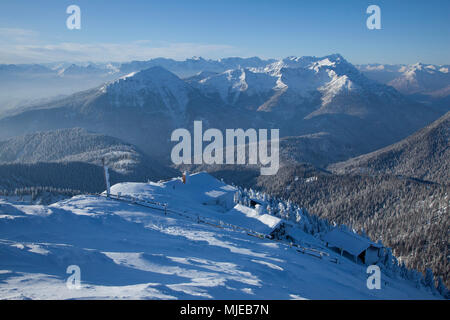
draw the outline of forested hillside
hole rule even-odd
[[[450,282],[450,269],[448,261],[448,235],[450,228],[449,201],[450,187],[449,183],[450,161],[449,141],[450,111],[444,116],[400,142],[380,150],[329,166],[332,172],[306,164],[296,164],[288,161],[282,156],[283,165],[275,176],[258,176],[258,169],[225,166],[212,168],[214,175],[247,187],[254,187],[271,195],[288,199],[301,206],[307,208],[310,212],[328,220],[353,226],[357,230],[364,229],[372,239],[381,239],[386,244],[394,249],[394,254],[409,267],[424,271],[430,267],[437,275],[442,275],[448,286]],[[303,150],[297,150],[290,155]]]
[[[110,169],[112,176],[123,182],[125,178],[129,181],[138,181],[157,180],[173,176],[176,171],[168,167],[162,165],[151,157],[141,152],[137,147],[123,142],[116,138],[90,132],[80,128],[72,128],[28,134],[0,142],[0,165],[17,164],[16,166],[2,166],[5,175],[0,176],[0,184],[17,187],[33,185],[40,185],[73,188],[84,191],[100,191],[104,186],[101,168],[103,158]]]
[[[356,173],[379,174],[392,174],[418,178],[424,180],[432,181],[443,184],[449,184],[450,180],[450,150],[449,146],[450,142],[450,110],[445,115],[416,133],[401,141],[383,149],[332,165],[328,168],[337,173]]]
[[[100,192],[105,190],[104,174],[102,167],[90,164],[79,162],[51,163],[42,163],[22,164],[0,164],[0,190],[13,191],[18,188],[33,187],[43,187],[66,188],[80,191],[90,193]],[[127,176],[122,174],[111,171],[110,178],[112,182],[127,181]]]
[[[345,223],[358,230],[364,229],[372,239],[380,239],[387,245],[394,249],[394,254],[410,268],[415,268],[423,272],[427,268],[431,268],[435,274],[443,276],[448,287],[450,283],[449,275],[450,271],[448,261],[448,234],[450,226],[449,211],[449,186],[432,183],[427,183],[409,178],[405,178],[388,175],[378,176],[356,175],[337,175],[324,172],[320,170],[314,170],[309,166],[300,165],[281,168],[276,176],[266,177],[262,176],[257,179],[256,187],[272,195],[288,199],[306,208],[311,212],[321,217],[340,224]]]

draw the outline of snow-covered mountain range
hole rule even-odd
[[[421,102],[448,110],[450,91],[450,82],[449,65],[435,65],[429,64],[418,63],[410,65],[384,65],[380,64],[364,65],[358,65],[359,70],[369,78],[370,78],[393,87],[402,93],[417,101]]]
[[[210,96],[216,92],[225,103],[251,108],[250,101],[254,99],[258,100],[254,108],[259,111],[273,111],[283,112],[287,107],[290,111],[289,116],[303,112],[306,117],[310,117],[324,113],[345,113],[351,115],[361,115],[365,112],[363,108],[355,109],[341,106],[348,109],[339,110],[337,101],[342,96],[358,96],[363,94],[383,97],[383,103],[398,103],[403,97],[387,87],[365,78],[357,69],[338,54],[322,57],[323,58],[309,57],[290,57],[259,68],[239,68],[216,74],[197,75],[189,80],[195,86]],[[309,106],[309,110],[303,110],[297,106]],[[385,101],[389,99],[393,101]]]
[[[215,60],[194,57],[183,61],[164,58],[158,58],[145,61],[136,61],[121,63],[114,62],[108,63],[86,63],[82,64],[64,63],[35,64],[23,65],[0,65],[0,84],[8,91],[0,92],[0,112],[18,105],[28,104],[39,99],[54,97],[64,94],[70,94],[97,86],[104,82],[113,80],[131,73],[157,66],[163,67],[181,78],[192,77],[202,72],[213,73],[222,73],[229,70],[246,69],[272,69],[274,74],[282,68],[308,68],[315,63],[319,65],[327,62],[315,57],[289,57],[281,60],[269,59],[264,60],[257,57],[247,58],[234,57]],[[418,63],[413,65],[392,65],[370,64],[356,66],[363,74],[369,78],[394,87],[401,92],[408,95],[418,101],[434,104],[449,96],[448,88],[449,84],[448,71],[448,65],[434,65]],[[340,55],[335,54],[330,56],[329,63],[333,65],[335,58]],[[430,102],[430,94],[433,99]],[[425,98],[420,94],[425,94]]]
[[[60,63],[9,65],[0,65],[0,85],[4,90],[0,90],[0,112],[11,109],[17,106],[26,105],[42,99],[53,98],[62,95],[66,95],[98,86],[105,82],[117,79],[131,73],[158,66],[162,67],[174,73],[181,78],[192,76],[199,72],[206,70],[216,72],[220,72],[241,67],[262,67],[274,61],[273,59],[265,60],[256,57],[250,58],[242,58],[236,57],[213,60],[195,57],[182,61],[163,58],[158,58],[145,61],[135,61],[123,63],[92,63],[76,64],[64,62]]]
[[[439,65],[416,63],[417,64],[405,65],[389,65],[377,64],[357,65],[357,68],[364,73],[368,77],[383,83],[388,83],[403,93],[407,94],[411,94],[419,92],[431,92],[434,90],[438,90],[449,86],[450,77],[449,74],[449,65]]]
[[[324,57],[291,57],[278,61],[265,61],[258,59],[225,59],[217,61],[198,59],[176,62],[166,59],[132,64],[127,67],[121,66],[118,70],[126,70],[131,72],[96,88],[12,112],[0,119],[0,139],[32,132],[62,128],[79,127],[117,137],[159,157],[168,157],[170,134],[177,127],[191,128],[194,120],[204,120],[206,127],[224,128],[279,128],[281,137],[300,137],[321,149],[321,145],[329,144],[330,138],[342,149],[347,150],[346,156],[350,157],[369,152],[400,140],[438,117],[440,112],[410,100],[393,88],[369,79],[339,54]],[[317,155],[319,165],[347,159],[339,154],[329,154],[329,149]],[[135,69],[159,63],[181,74],[203,69],[199,74],[183,79],[161,66],[153,66],[141,71]],[[236,68],[223,70],[231,66]]]

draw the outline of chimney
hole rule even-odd
[[[188,172],[186,171],[184,171],[182,175],[182,180],[183,184],[186,184],[187,182],[188,176]]]

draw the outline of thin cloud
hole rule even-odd
[[[60,61],[82,62],[91,61],[96,62],[117,61],[144,60],[157,57],[164,57],[176,59],[183,59],[194,56],[217,57],[225,55],[239,54],[239,51],[234,47],[229,45],[215,44],[183,43],[171,43],[160,45],[153,45],[150,40],[142,40],[125,43],[87,43],[71,42],[45,43],[39,40],[39,34],[33,30],[6,28],[0,28],[0,63],[41,63]]]
[[[39,36],[38,32],[31,30],[27,29],[13,28],[0,28],[0,52],[6,47],[19,44],[33,44],[37,43],[37,39]]]
[[[35,31],[27,29],[13,28],[0,28],[0,38],[6,38],[4,37],[13,38],[10,40],[16,41],[22,39],[20,38],[25,38],[34,37],[38,35],[39,34]]]

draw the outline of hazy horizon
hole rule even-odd
[[[133,0],[128,2],[90,1],[80,0],[76,2],[49,0],[42,2],[4,1],[0,4],[0,64],[52,63],[66,61],[75,63],[98,62],[121,62],[165,57],[180,60],[195,56],[213,59],[224,57],[258,57],[278,59],[290,56],[324,56],[338,52],[353,64],[411,64],[419,62],[438,65],[448,64],[450,22],[446,13],[450,8],[450,3],[434,0],[425,2],[417,1],[378,1],[374,3],[353,0],[344,2],[328,1],[251,1],[241,2],[232,0],[225,3],[202,1],[191,3],[180,1],[168,1],[162,2]],[[65,23],[70,15],[66,11],[71,4],[79,5],[81,12],[81,29],[69,30]],[[366,21],[370,15],[366,11],[371,4],[379,5],[381,14],[381,28],[373,31],[367,28]]]
[[[201,56],[192,56],[184,58],[172,58],[164,56],[150,57],[148,59],[115,61],[110,60],[100,61],[76,61],[66,60],[47,62],[38,61],[23,63],[0,63],[0,65],[39,65],[52,66],[62,64],[68,65],[87,66],[91,64],[94,65],[99,65],[116,64],[118,65],[135,61],[147,61],[159,59],[170,59],[176,61],[183,62],[188,60],[201,59],[213,61],[218,61],[226,59],[239,58],[245,59],[256,58],[263,60],[282,60],[291,57],[318,57],[316,58],[326,57],[337,53],[331,53],[324,55],[293,55],[281,57],[264,57],[255,55],[253,56],[243,56],[233,55],[214,58],[209,58]],[[401,62],[397,63],[383,63],[375,61],[371,61],[359,63],[355,63],[347,58],[346,56],[342,55],[345,60],[354,65],[390,65],[394,66],[399,65],[410,65],[419,64],[443,66],[450,64],[449,62],[438,64],[425,61],[417,61],[410,63],[405,63]]]

